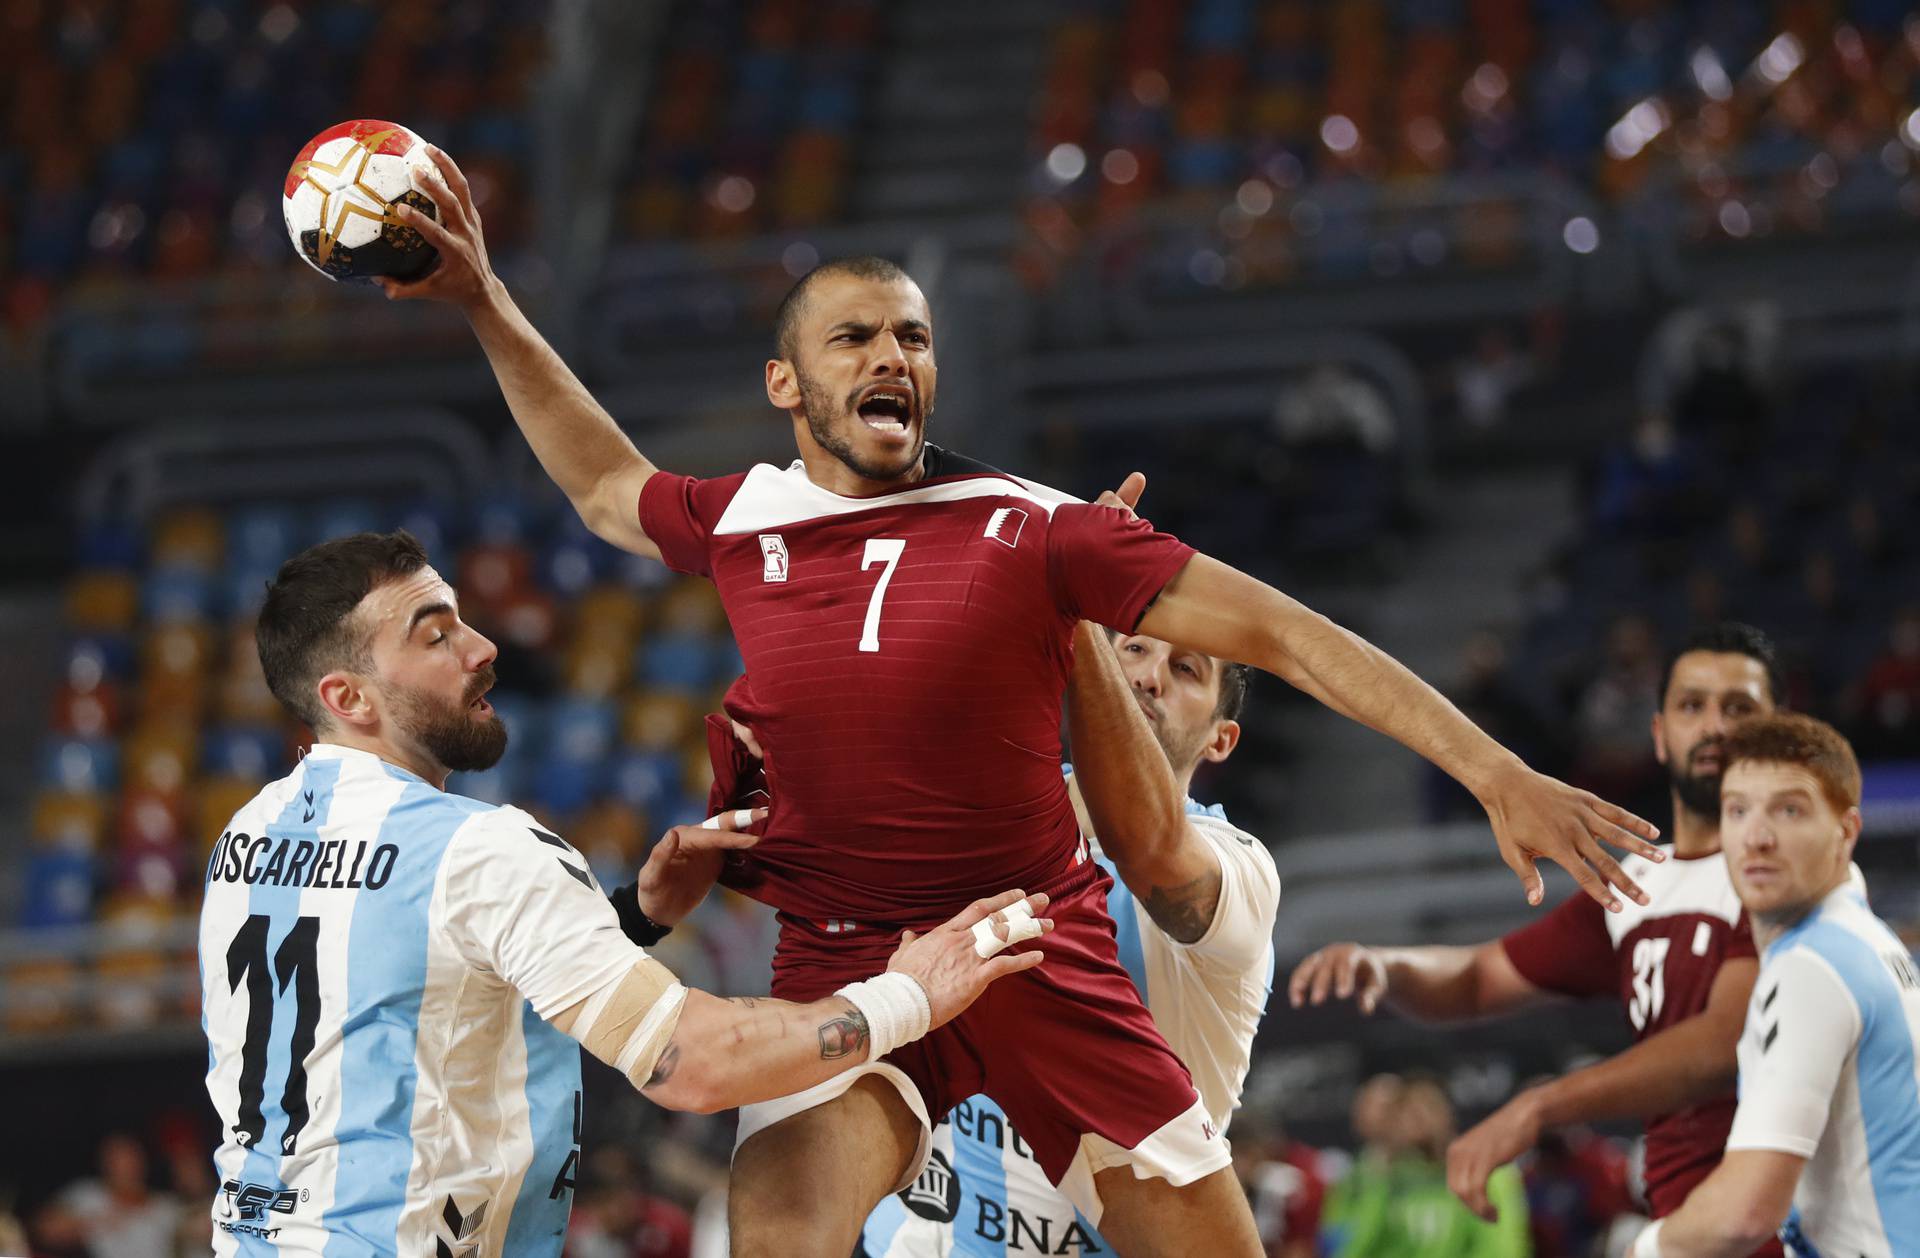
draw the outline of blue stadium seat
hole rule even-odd
[[[37,850],[25,864],[21,924],[29,928],[55,928],[81,925],[90,920],[97,873],[96,861],[89,853],[67,848]]]
[[[45,786],[74,793],[97,792],[110,793],[117,788],[119,769],[119,746],[110,739],[75,739],[54,739],[45,744],[41,760],[40,783]]]

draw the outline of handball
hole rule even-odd
[[[437,250],[393,211],[402,202],[433,218],[436,214],[432,201],[411,185],[411,170],[433,166],[424,141],[408,129],[393,122],[363,119],[341,123],[318,134],[301,149],[290,168],[284,185],[283,212],[290,240],[302,258],[328,278],[368,281],[380,276],[409,281],[425,275],[437,259]]]

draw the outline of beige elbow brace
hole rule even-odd
[[[660,1057],[676,1029],[688,990],[660,962],[646,957],[616,981],[599,989],[582,1002],[568,1024],[556,1023],[599,1060],[617,1069],[639,1089],[647,1084]]]

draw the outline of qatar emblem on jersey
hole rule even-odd
[[[789,557],[783,538],[777,534],[761,534],[758,538],[763,556],[763,582],[784,582],[788,581]]]
[[[1019,508],[996,508],[991,515],[983,535],[1001,542],[1010,548],[1016,548],[1028,514]]]

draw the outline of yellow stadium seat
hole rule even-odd
[[[80,970],[74,963],[65,959],[47,958],[16,963],[7,972],[4,1024],[9,1032],[20,1034],[45,1033],[66,1029],[73,1024],[80,991]]]
[[[203,779],[199,785],[195,812],[198,856],[203,863],[211,854],[212,848],[236,813],[258,793],[265,783],[247,779],[222,776]]]
[[[36,796],[32,809],[31,832],[35,841],[43,845],[93,850],[98,847],[107,827],[109,800],[102,794],[47,791]]]
[[[197,768],[198,752],[198,730],[187,723],[172,719],[149,719],[133,732],[123,745],[123,783],[126,790],[145,789],[168,795],[176,794],[185,788]]]
[[[131,628],[138,616],[139,592],[137,582],[131,574],[119,571],[102,570],[78,574],[68,585],[66,596],[66,619],[69,627],[79,631],[118,632]]]
[[[623,715],[622,727],[624,740],[630,745],[655,750],[677,750],[697,725],[696,716],[691,701],[684,696],[661,692],[643,692],[628,702]]]
[[[201,508],[185,508],[170,512],[158,523],[153,534],[152,561],[159,566],[184,566],[212,572],[223,564],[225,550],[224,528],[218,514]]]

